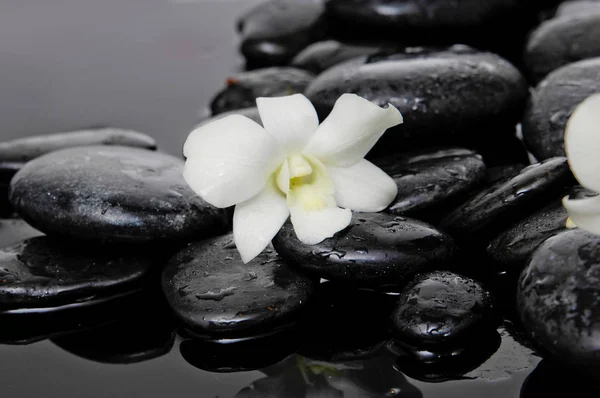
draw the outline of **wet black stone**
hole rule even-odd
[[[547,359],[543,359],[534,370],[527,378],[523,384],[520,396],[522,398],[534,398],[558,396],[565,397],[569,396],[578,397],[589,397],[600,396],[600,384],[586,377],[587,376],[564,367],[559,361],[554,361]]]
[[[454,255],[454,243],[450,237],[424,222],[381,213],[354,213],[350,226],[316,245],[305,245],[297,239],[291,222],[287,222],[273,240],[274,247],[281,256],[299,269],[322,278],[350,285],[380,289],[394,289],[405,284],[418,273],[423,273],[441,265]]]
[[[18,245],[0,249],[0,307],[2,312],[20,312],[24,309],[48,310],[66,305],[82,305],[125,295],[139,290],[153,263],[148,255],[113,248],[91,247],[71,242],[59,242],[47,237],[37,237],[25,241]]]
[[[322,39],[325,33],[324,16],[325,10],[323,0],[269,0],[255,7],[238,21],[238,29],[242,37],[241,51],[247,61],[248,66],[252,68],[275,65],[284,65],[293,58],[296,54],[310,43]]]
[[[470,47],[457,45],[447,48],[410,48],[395,54],[378,54],[367,57],[359,57],[331,68],[320,75],[308,86],[306,94],[313,103],[322,118],[328,114],[341,93],[353,92],[381,106],[391,103],[403,113],[405,123],[387,132],[374,148],[372,153],[385,153],[413,146],[429,147],[433,145],[455,145],[471,147],[496,137],[508,137],[514,134],[516,123],[520,120],[528,93],[527,83],[518,70],[505,60],[495,54],[478,52]]]
[[[303,93],[307,86],[315,78],[312,74],[300,69],[288,67],[273,67],[271,68],[261,69],[250,71],[240,73],[227,79],[225,88],[215,95],[210,106],[213,115],[233,110],[254,107],[256,106],[256,98],[261,97],[274,97],[291,95],[297,93]]]
[[[525,328],[533,340],[562,363],[569,365],[597,379],[600,366],[599,358],[600,350],[598,343],[600,336],[600,237],[578,229],[573,229],[559,234],[546,240],[534,253],[529,264],[522,273],[518,284],[517,303],[519,314]]]
[[[579,13],[569,13],[544,22],[529,37],[525,53],[525,60],[530,75],[535,81],[539,81],[552,71],[567,64],[587,58],[600,57],[600,18],[600,6],[595,9]]]
[[[558,157],[549,159],[542,163],[529,166],[522,170],[520,174],[506,181],[502,181],[491,187],[484,190],[446,216],[439,225],[454,237],[463,240],[469,240],[484,241],[492,238],[513,224],[525,218],[535,211],[553,200],[559,200],[567,191],[567,187],[576,184],[565,158]]]
[[[163,272],[162,283],[164,293],[171,308],[188,329],[199,334],[216,335],[233,335],[251,331],[270,330],[293,321],[306,306],[314,291],[314,281],[289,267],[269,248],[247,264],[242,263],[231,234],[215,238],[190,244],[171,259]]]
[[[307,70],[313,73],[318,74],[331,67],[340,63],[359,56],[365,56],[391,49],[393,47],[391,44],[361,43],[346,43],[333,40],[318,42],[310,45],[295,56],[291,63],[292,66]]]
[[[441,148],[437,150],[429,150],[386,156],[388,157],[372,160],[377,165],[393,178],[398,187],[398,195],[386,211],[398,215],[413,215],[417,218],[431,220],[464,198],[467,193],[479,185],[485,176],[486,168],[480,156],[469,150],[461,148]]]
[[[518,163],[516,164],[509,164],[492,167],[488,168],[485,181],[485,186],[491,186],[501,181],[505,181],[510,179],[514,177],[520,173],[522,169],[526,168],[526,164]]]
[[[489,245],[487,249],[488,254],[497,264],[501,264],[504,270],[520,272],[535,249],[548,238],[557,234],[565,230],[568,215],[560,200],[557,200],[545,208],[534,214],[519,222],[496,237]]]
[[[411,341],[419,345],[431,345],[450,344],[459,340],[463,341],[486,328],[494,330],[494,307],[492,295],[475,280],[456,274],[444,271],[438,271],[419,277],[405,288],[399,298],[392,313],[392,325],[395,335],[404,341]]]
[[[564,135],[567,122],[575,108],[585,99],[591,95],[600,91],[600,58],[593,58],[569,64],[550,73],[536,88],[533,92],[526,109],[523,121],[523,138],[529,149],[537,159],[541,160],[556,156],[565,156],[564,143]]]
[[[183,161],[169,155],[134,148],[94,146],[66,149],[45,155],[26,164],[13,179],[11,185],[10,199],[15,211],[34,227],[50,235],[57,235],[83,240],[132,243],[182,240],[219,233],[227,226],[225,212],[208,205],[188,187],[182,176]]]

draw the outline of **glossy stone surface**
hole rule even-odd
[[[272,242],[280,256],[301,270],[322,278],[351,285],[369,287],[380,289],[396,288],[408,282],[414,275],[428,271],[451,259],[454,253],[454,244],[450,237],[424,222],[381,213],[354,213],[350,226],[316,245],[305,245],[297,239],[291,222],[287,221]]]
[[[411,341],[418,345],[432,345],[447,344],[460,340],[464,340],[486,327],[495,330],[492,321],[494,317],[493,298],[491,294],[475,280],[448,271],[437,271],[418,277],[404,289],[397,302],[391,316],[393,330],[397,337],[405,341]]]
[[[15,211],[34,227],[48,234],[86,240],[131,243],[182,240],[219,233],[226,227],[225,212],[207,204],[189,188],[183,179],[183,161],[169,155],[134,148],[93,146],[66,149],[48,154],[29,162],[13,179],[11,185],[10,199]]]
[[[318,76],[307,88],[306,94],[313,103],[322,118],[327,115],[340,95],[346,92],[353,92],[381,106],[391,103],[403,113],[405,123],[387,132],[372,151],[388,153],[400,147],[404,150],[409,146],[454,145],[473,144],[473,139],[488,140],[494,137],[507,137],[514,134],[514,127],[520,118],[528,93],[527,84],[518,70],[505,60],[495,54],[478,52],[470,47],[456,45],[448,48],[409,48],[394,54],[380,54],[354,59],[333,67]]]
[[[535,251],[528,266],[524,270],[518,283],[517,304],[519,314],[525,328],[534,341],[562,362],[597,378],[600,362],[599,358],[600,348],[600,237],[578,229],[573,229],[562,233],[548,239]]]
[[[499,182],[509,180],[517,175],[527,166],[525,164],[518,163],[514,164],[510,164],[492,167],[488,168],[486,174],[485,185],[491,186]]]
[[[213,115],[233,110],[247,108],[256,106],[256,98],[261,97],[274,97],[285,96],[303,92],[314,77],[311,73],[300,69],[288,67],[274,67],[270,68],[260,69],[240,73],[230,77],[226,81],[226,87],[216,94],[211,103],[210,107]]]
[[[556,396],[593,397],[600,395],[600,384],[585,377],[585,375],[564,367],[560,360],[543,359],[534,370],[527,378],[523,384],[520,397],[523,398],[532,398]]]
[[[249,330],[269,330],[293,320],[307,306],[315,287],[314,281],[289,267],[271,249],[267,249],[261,254],[247,264],[242,263],[231,234],[207,240],[191,243],[169,261],[162,275],[162,288],[169,305],[179,319],[193,332],[197,334],[223,335],[245,333]]]
[[[556,156],[565,156],[564,145],[564,134],[567,122],[576,106],[589,96],[600,91],[600,58],[593,58],[569,64],[550,73],[534,90],[526,108],[523,121],[523,138],[529,149],[537,159],[541,160]]]
[[[419,218],[432,219],[432,213],[445,212],[460,200],[464,199],[465,195],[480,184],[485,176],[486,168],[480,156],[469,150],[461,148],[441,148],[437,150],[429,150],[386,156],[388,157],[372,160],[377,165],[393,178],[398,187],[398,194],[387,211],[397,215],[414,215]]]
[[[17,245],[0,250],[0,305],[3,311],[27,308],[46,308],[69,304],[82,304],[89,301],[121,295],[139,289],[153,264],[150,258],[138,252],[120,252],[114,248],[90,247],[70,242],[62,243],[46,237],[36,237]]]
[[[512,224],[526,217],[539,208],[554,200],[559,200],[567,191],[567,187],[576,184],[565,158],[557,157],[536,165],[532,165],[522,170],[520,174],[506,181],[502,181],[489,188],[485,189],[453,211],[442,220],[441,227],[455,237],[483,240],[494,237]]]
[[[600,43],[598,39],[600,35],[600,6],[593,11],[589,10],[579,13],[569,13],[544,22],[535,30],[530,35],[525,52],[525,60],[529,73],[535,81],[539,81],[552,71],[567,64],[587,58],[600,57]]]
[[[257,6],[238,20],[238,30],[241,36],[242,43],[240,49],[250,67],[258,67],[274,65],[284,65],[290,60],[301,50],[309,44],[322,38],[325,32],[324,19],[324,0],[269,0]]]
[[[487,252],[490,258],[497,263],[502,265],[506,270],[519,271],[525,266],[527,261],[536,248],[547,239],[565,230],[568,215],[560,200],[557,200],[548,206],[519,222],[499,235],[491,242],[487,248]]]

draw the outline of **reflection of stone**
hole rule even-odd
[[[521,391],[520,398],[532,398],[557,396],[570,397],[589,397],[600,396],[600,384],[590,384],[589,380],[581,379],[579,375],[560,367],[560,365],[543,359],[524,382]]]

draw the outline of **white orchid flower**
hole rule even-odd
[[[386,208],[397,195],[397,185],[386,173],[363,158],[388,128],[403,123],[402,114],[390,104],[387,108],[382,108],[354,94],[344,94],[339,98],[329,116],[319,125],[317,114],[313,106],[305,96],[298,94],[290,96],[273,98],[258,98],[256,102],[264,128],[248,118],[240,115],[232,115],[199,127],[190,134],[184,146],[184,154],[187,158],[183,176],[191,188],[207,202],[220,208],[236,205],[233,220],[234,241],[243,261],[248,262],[263,251],[290,215],[298,239],[306,244],[316,244],[348,226],[351,219],[351,211],[377,212]]]
[[[568,122],[565,134],[565,148],[569,165],[575,177],[583,187],[600,194],[600,94],[595,94],[583,101],[574,111]],[[568,227],[578,227],[589,232],[600,235],[600,195],[582,199],[570,199],[566,196],[563,200],[563,205],[569,214]]]

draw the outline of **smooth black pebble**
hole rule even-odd
[[[428,150],[388,156],[384,158],[375,159],[372,161],[393,178],[398,187],[398,194],[387,211],[396,215],[412,215],[418,218],[430,220],[438,216],[460,200],[465,198],[465,195],[479,185],[486,176],[486,168],[480,156],[469,150],[461,148],[441,148],[437,150]]]
[[[246,333],[250,330],[269,330],[293,322],[309,302],[315,288],[315,282],[284,263],[272,250],[268,249],[247,264],[243,263],[233,242],[232,234],[190,244],[171,259],[163,272],[162,285],[164,293],[171,308],[188,329],[197,335],[232,335]]]
[[[42,156],[28,163],[16,174],[11,183],[10,200],[17,213],[33,226],[49,235],[56,235],[80,240],[101,241],[120,243],[139,243],[153,241],[177,241],[218,234],[226,229],[227,222],[225,212],[206,203],[189,188],[183,177],[183,161],[172,156],[135,148],[94,146],[65,149]]]
[[[300,69],[288,67],[273,67],[271,68],[261,69],[250,71],[240,73],[227,79],[225,88],[215,95],[211,102],[210,108],[213,115],[244,108],[256,107],[256,98],[261,97],[275,97],[286,96],[298,93],[302,93],[315,77],[310,73]]]
[[[57,241],[47,237],[35,237],[15,246],[0,249],[0,312],[18,312],[23,309],[49,310],[67,305],[86,305],[132,293],[140,289],[153,264],[150,256],[143,252],[136,252],[100,247],[91,247],[78,243]]]
[[[354,213],[350,226],[316,245],[304,245],[296,236],[291,222],[286,222],[273,241],[274,247],[281,256],[300,270],[325,279],[349,285],[374,288],[384,290],[397,288],[408,282],[417,274],[434,269],[452,258],[454,251],[454,243],[450,237],[424,222],[381,213]]]
[[[523,119],[522,129],[524,140],[529,149],[538,160],[542,160],[556,156],[565,156],[564,141],[564,136],[567,123],[575,108],[584,100],[591,95],[600,92],[600,58],[593,58],[569,64],[552,72],[535,88],[529,101]]]
[[[247,66],[251,68],[280,65],[284,65],[288,62],[301,50],[311,43],[322,39],[326,33],[326,29],[324,17],[325,9],[323,0],[269,0],[257,6],[241,17],[237,25],[242,38],[241,51],[247,61]]]

